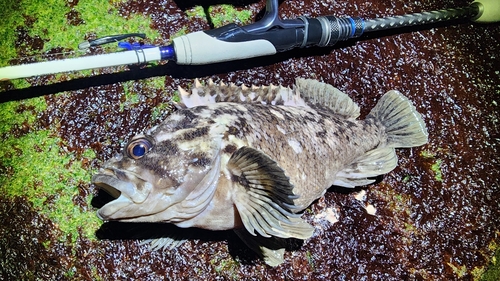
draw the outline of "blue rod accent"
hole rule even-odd
[[[356,31],[356,27],[354,19],[350,17],[347,18],[349,19],[351,26],[351,33],[349,37],[350,38],[354,37],[354,35]]]
[[[161,58],[163,60],[176,60],[175,51],[173,45],[169,45],[167,46],[159,46]]]

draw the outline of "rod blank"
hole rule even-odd
[[[159,47],[150,48],[113,53],[75,58],[49,61],[11,66],[0,68],[0,81],[4,81],[12,79],[23,78],[65,72],[116,66],[157,61],[161,59]]]

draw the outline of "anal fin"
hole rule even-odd
[[[373,177],[390,172],[392,170],[397,166],[397,157],[394,148],[390,147],[384,147],[382,148],[377,148],[369,151],[357,159],[350,165],[341,171],[337,173],[333,185],[351,188],[356,186],[360,186],[372,183],[375,181],[367,178]]]

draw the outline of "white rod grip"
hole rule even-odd
[[[21,78],[65,72],[99,68],[148,62],[152,61],[156,61],[161,59],[159,47],[150,48],[105,54],[67,59],[42,62],[4,67],[0,69],[0,81]]]
[[[173,40],[173,44],[175,49],[176,59],[178,64],[189,65],[211,64],[213,63],[243,59],[276,54],[276,50],[273,44],[268,41],[263,39],[241,42],[227,42],[219,40],[209,35],[202,31],[191,33],[178,37]]]

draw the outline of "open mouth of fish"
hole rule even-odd
[[[109,175],[99,174],[98,174],[94,176],[93,175],[92,182],[102,190],[103,190],[110,195],[113,199],[117,199],[121,194],[121,192],[116,188],[113,186],[123,185],[123,182]]]
[[[125,175],[122,171],[116,170],[117,171],[105,169],[100,171],[100,173],[93,176],[92,183],[107,193],[112,197],[111,201],[105,203],[98,212],[98,216],[102,219],[108,219],[115,213],[132,204],[140,204],[144,202],[149,194],[149,190],[139,190],[133,182],[139,180],[133,175],[127,174]]]

